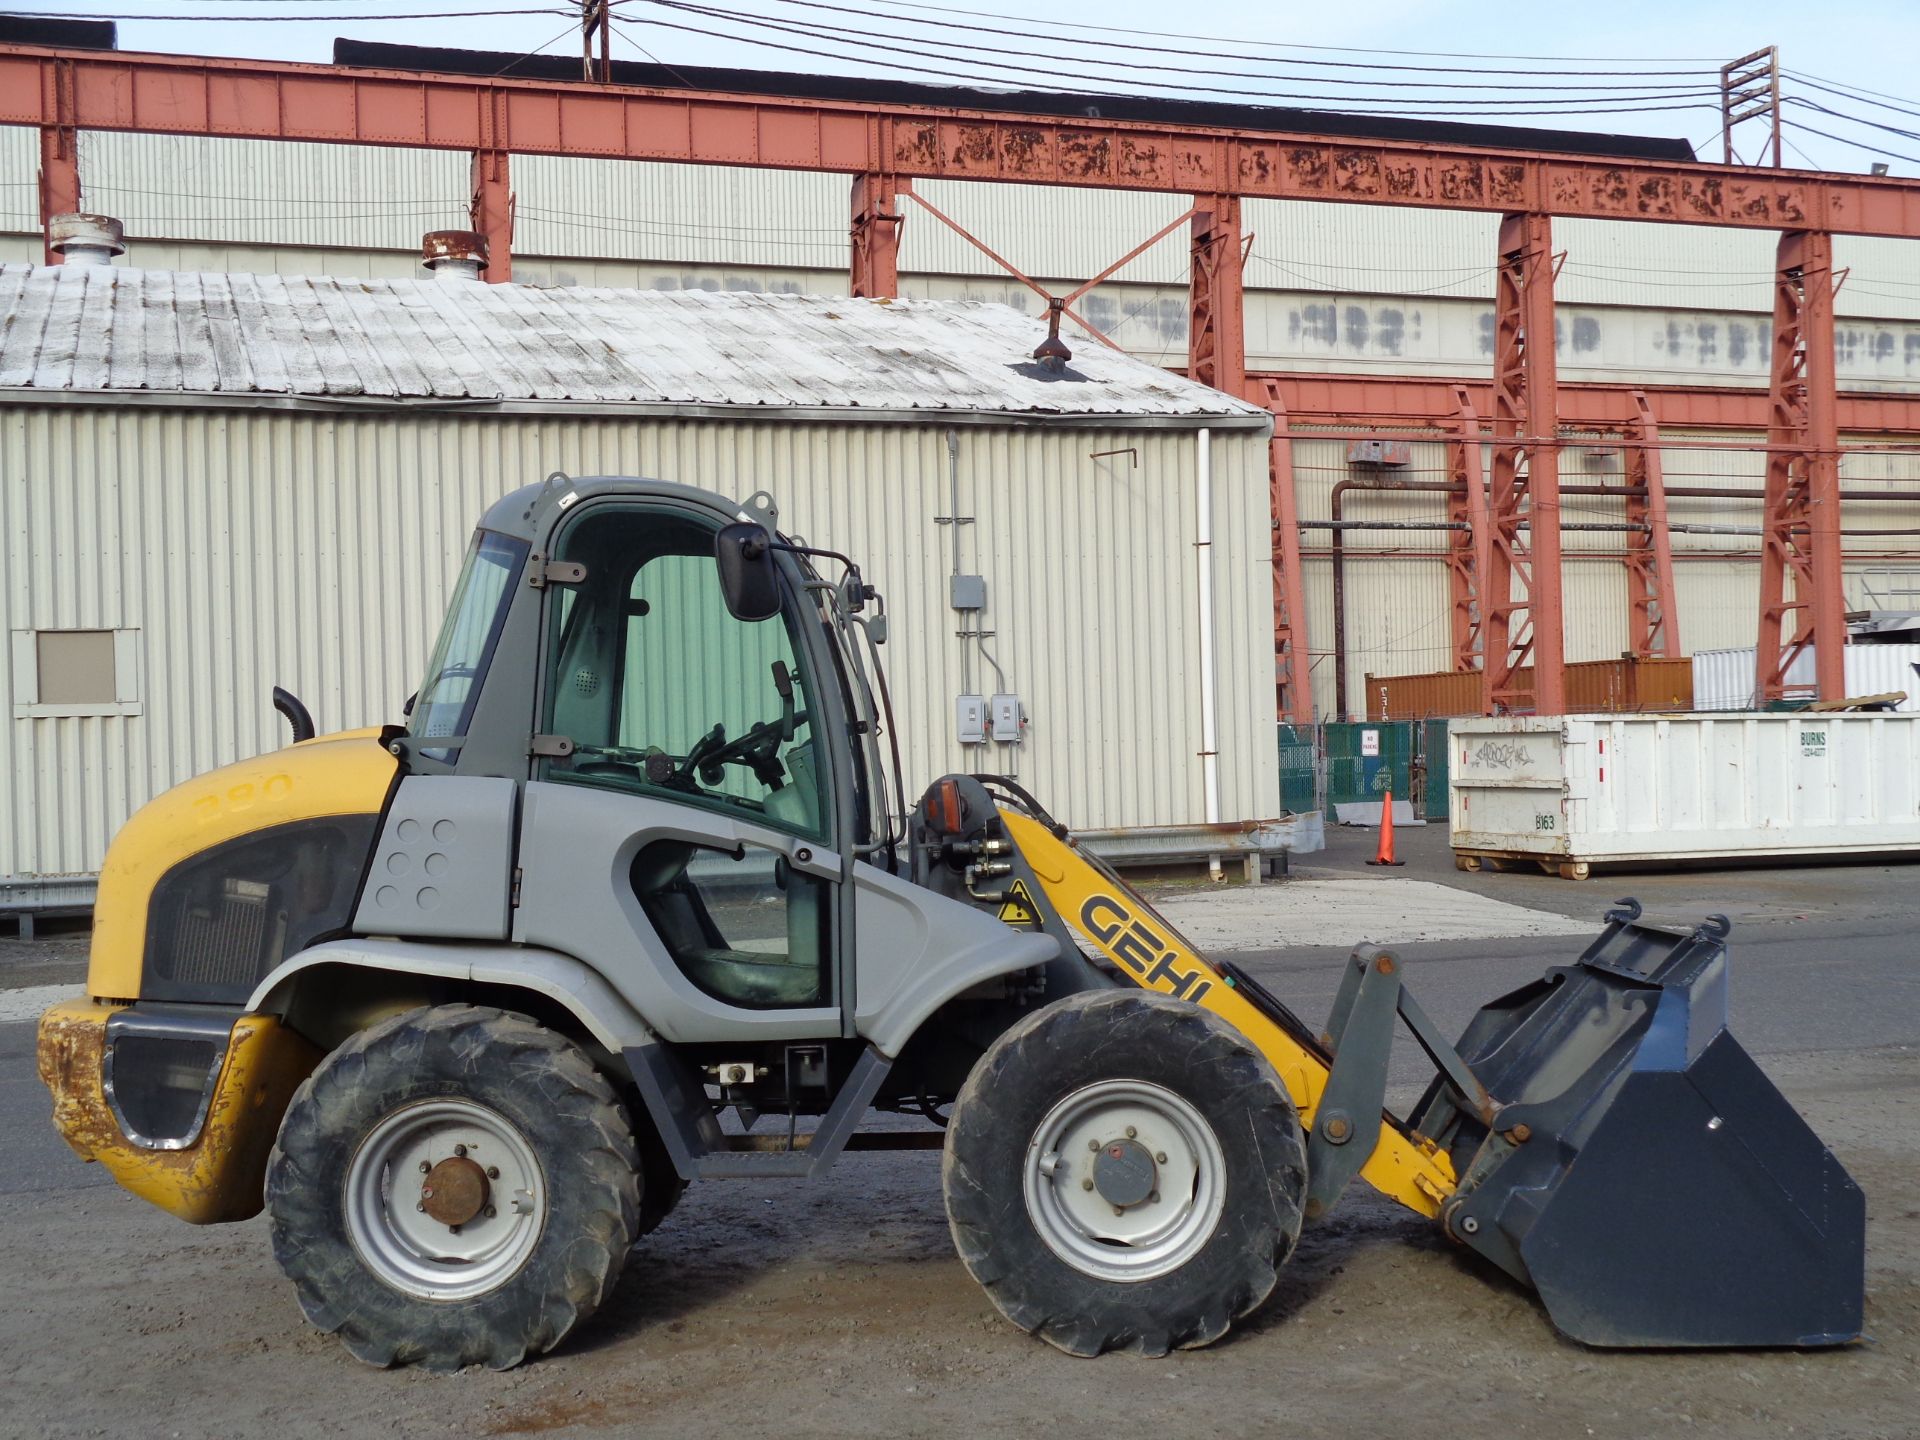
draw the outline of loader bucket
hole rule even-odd
[[[1638,924],[1639,907],[1629,900],[1579,961],[1485,1006],[1464,1033],[1457,1050],[1493,1099],[1483,1114],[1442,1081],[1429,1091],[1412,1123],[1448,1147],[1462,1180],[1442,1219],[1453,1236],[1537,1290],[1557,1328],[1581,1342],[1606,1347],[1829,1346],[1856,1340],[1863,1320],[1865,1205],[1862,1191],[1726,1028],[1726,922],[1718,917],[1687,935]]]

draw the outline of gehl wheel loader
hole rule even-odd
[[[1662,932],[1625,902],[1579,959],[1484,1007],[1456,1043],[1437,1033],[1389,950],[1360,947],[1318,1032],[1233,964],[1210,962],[1013,782],[952,774],[906,805],[882,672],[885,606],[849,559],[785,537],[764,494],[742,504],[664,482],[555,476],[498,501],[481,520],[407,723],[316,738],[303,706],[280,691],[297,743],[190,781],[146,805],[119,831],[101,870],[86,996],[41,1019],[38,1060],[65,1137],[132,1192],[195,1224],[269,1215],[272,1247],[308,1318],[370,1363],[509,1367],[558,1344],[609,1295],[630,1249],[703,1177],[820,1177],[846,1150],[942,1142],[944,1196],[959,1257],[1008,1320],[1077,1355],[1205,1345],[1266,1299],[1298,1238],[1359,1177],[1538,1294],[1563,1333],[1598,1346],[1829,1346],[1861,1334],[1864,1196],[1726,1029],[1725,925]],[[1433,1083],[1405,1117],[1384,1109],[1389,1045],[1402,1026],[1433,1061]],[[875,1110],[939,1123],[871,1126]]]

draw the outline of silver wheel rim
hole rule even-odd
[[[1194,1106],[1170,1090],[1146,1081],[1115,1079],[1086,1086],[1058,1102],[1037,1127],[1026,1149],[1023,1190],[1029,1219],[1053,1255],[1082,1273],[1108,1280],[1139,1283],[1175,1271],[1199,1252],[1213,1235],[1225,1205],[1225,1158],[1212,1128]],[[1151,1191],[1146,1199],[1114,1194],[1097,1167],[1104,1152],[1118,1156],[1118,1149],[1151,1156]]]
[[[425,1299],[449,1301],[470,1298],[499,1288],[522,1268],[540,1237],[548,1207],[544,1177],[535,1154],[518,1128],[494,1110],[462,1098],[423,1101],[388,1114],[368,1135],[351,1159],[343,1185],[349,1237],[363,1264],[380,1280],[399,1291]],[[421,1190],[435,1166],[459,1156],[471,1159],[487,1177],[484,1207],[465,1223],[449,1225],[427,1213]]]

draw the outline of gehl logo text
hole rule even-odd
[[[1153,986],[1162,987],[1178,998],[1198,1003],[1213,983],[1184,961],[1184,957],[1112,896],[1096,893],[1085,902],[1079,915],[1084,930],[1106,948],[1111,956]]]

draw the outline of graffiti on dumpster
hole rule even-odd
[[[1527,767],[1533,763],[1529,747],[1522,741],[1509,740],[1505,741],[1485,740],[1472,753],[1472,759],[1475,764],[1486,768],[1508,770]]]

